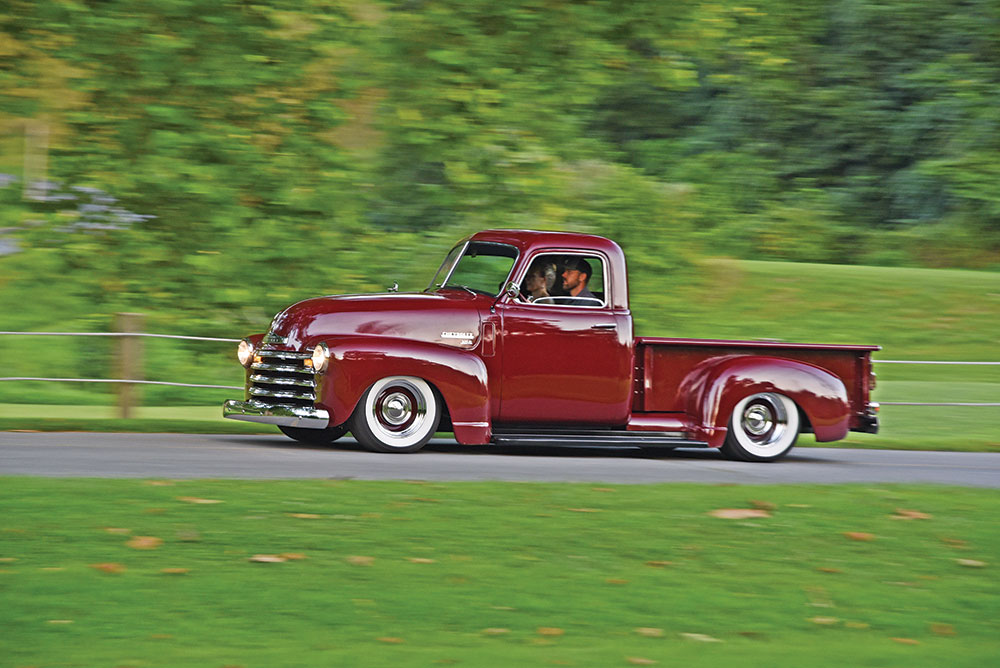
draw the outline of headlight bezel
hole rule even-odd
[[[320,342],[314,347],[311,359],[314,373],[323,373],[329,368],[330,355],[329,348],[324,342]]]
[[[253,360],[255,352],[255,348],[249,339],[245,338],[240,341],[237,350],[237,357],[242,366],[249,367]]]

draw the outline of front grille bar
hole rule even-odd
[[[273,404],[312,405],[316,400],[316,378],[313,369],[305,364],[312,356],[310,352],[289,351],[269,349],[265,347],[257,351],[256,356],[261,360],[252,364],[248,392],[249,396]]]

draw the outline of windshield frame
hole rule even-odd
[[[511,277],[518,268],[521,251],[517,246],[501,242],[485,241],[477,241],[469,239],[458,244],[449,251],[425,292],[434,292],[447,288],[471,290],[484,294],[490,295],[491,293],[460,285],[449,285],[452,276],[472,244],[488,246],[500,246],[513,251],[513,256],[497,255],[497,257],[512,257],[511,266],[501,283],[500,291],[490,296],[496,297],[503,293],[503,289],[509,282]],[[449,259],[460,246],[462,251],[454,255],[454,259],[447,269],[447,276],[439,283],[435,283],[448,263]]]

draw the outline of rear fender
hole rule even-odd
[[[687,411],[700,426],[700,436],[713,447],[720,447],[725,439],[730,416],[737,403],[746,396],[764,392],[773,392],[783,394],[791,398],[805,414],[812,426],[817,441],[823,442],[841,439],[848,434],[850,406],[845,386],[839,378],[824,369],[807,363],[781,358],[758,356],[731,356],[721,359],[715,359],[693,370],[683,384],[683,391],[687,399]]]
[[[362,395],[375,381],[388,376],[414,376],[424,379],[437,389],[447,406],[452,422],[456,440],[463,444],[486,444],[491,438],[490,406],[486,367],[480,358],[473,353],[432,343],[396,339],[378,336],[337,337],[325,340],[319,338],[308,345],[312,346],[322,340],[329,346],[330,364],[323,380],[319,403],[331,413],[331,423],[341,424],[350,417]]]

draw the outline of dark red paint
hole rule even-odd
[[[820,441],[835,440],[860,427],[869,402],[870,355],[878,346],[846,346],[634,337],[624,254],[616,243],[593,235],[492,229],[472,236],[471,240],[510,244],[520,252],[509,277],[519,285],[533,259],[541,254],[581,251],[601,257],[607,271],[607,307],[578,308],[522,303],[504,294],[498,298],[450,288],[426,293],[334,296],[311,299],[292,305],[273,319],[270,334],[285,338],[276,348],[307,351],[324,341],[331,352],[330,367],[319,383],[317,405],[331,412],[330,426],[346,422],[364,391],[378,379],[395,374],[426,378],[443,398],[458,442],[489,443],[494,426],[605,427],[626,430],[680,432],[717,448],[724,441],[729,414],[741,398],[754,392],[782,392],[798,403]],[[251,341],[259,346],[260,334]]]

